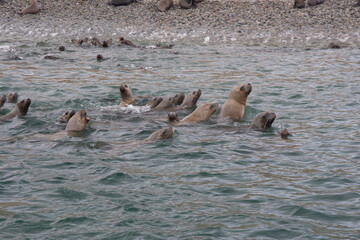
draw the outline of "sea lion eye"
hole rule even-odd
[[[176,94],[175,97],[176,98],[179,96]]]
[[[193,94],[196,94],[196,91],[193,91]]]
[[[240,89],[240,91],[244,90],[244,86],[241,86]]]
[[[125,88],[129,88],[127,87],[129,86],[125,85],[124,84]]]
[[[70,112],[65,112],[65,115],[68,115],[69,113]]]
[[[22,100],[21,103],[24,103],[24,100]]]

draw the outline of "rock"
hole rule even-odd
[[[297,8],[304,8],[305,6],[305,0],[294,0],[294,6],[292,7]]]

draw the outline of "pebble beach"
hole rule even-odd
[[[139,41],[154,40],[170,41],[201,42],[207,39],[214,42],[223,41],[238,41],[251,44],[264,43],[279,45],[291,45],[322,46],[326,45],[331,41],[338,41],[345,45],[360,47],[360,8],[355,6],[355,0],[328,0],[319,6],[294,9],[292,0],[228,0],[224,1],[207,0],[190,9],[181,9],[176,2],[172,8],[166,12],[159,12],[156,8],[156,0],[140,0],[127,6],[116,7],[107,5],[107,1],[93,0],[68,0],[60,1],[42,0],[38,1],[41,8],[40,14],[20,16],[19,12],[27,5],[26,1],[12,0],[6,0],[6,2],[0,5],[0,30],[7,35],[22,33],[31,37],[35,35],[46,38],[61,35],[66,39],[96,35],[106,37],[111,37],[117,35],[123,35],[131,40]]]

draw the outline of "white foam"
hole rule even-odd
[[[100,110],[106,112],[124,113],[127,114],[137,114],[147,112],[151,110],[152,109],[148,106],[134,106],[130,104],[125,107],[121,107],[118,105],[102,107],[100,107]]]

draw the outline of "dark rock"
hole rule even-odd
[[[297,8],[304,8],[305,6],[305,0],[294,0],[294,6],[292,7]]]

